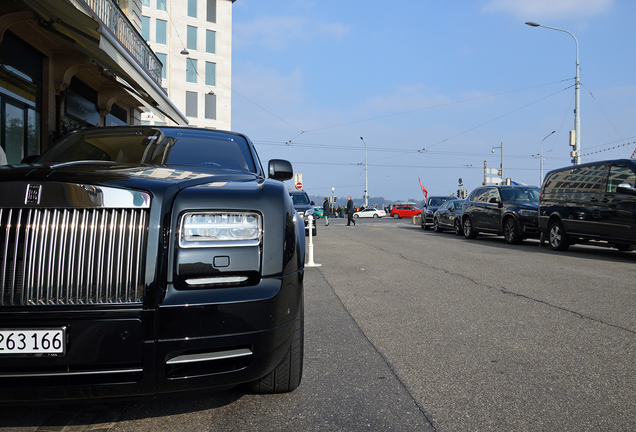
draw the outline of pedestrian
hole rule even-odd
[[[330,205],[327,197],[324,198],[323,209],[323,214],[325,221],[325,226],[328,226],[329,224],[329,220],[328,218],[330,214]]]
[[[346,208],[348,220],[346,226],[350,226],[350,225],[352,221],[354,226],[356,225],[355,221],[353,217],[354,209],[354,205],[352,200],[350,196],[348,196],[347,206]]]

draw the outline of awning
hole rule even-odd
[[[75,5],[67,0],[23,0],[48,22],[44,23],[52,28],[55,32],[71,42],[81,51],[116,77],[119,84],[145,106],[161,116],[166,116],[179,125],[188,125],[188,120],[172,102],[164,92],[148,74],[130,55],[112,35],[108,29],[102,26],[99,21],[85,13],[81,5]]]

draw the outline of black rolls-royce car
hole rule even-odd
[[[294,176],[289,161],[271,160],[265,173],[250,139],[237,133],[190,128],[147,126],[127,126],[79,130],[69,135],[38,157],[33,163],[0,167],[0,402],[76,400],[147,396],[207,389],[222,389],[246,382],[254,393],[290,392],[300,384],[303,360],[303,284],[305,241],[303,221],[296,214],[283,181]]]

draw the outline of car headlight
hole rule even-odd
[[[433,216],[434,212],[431,210],[427,210],[426,214],[429,216]]]
[[[526,217],[538,217],[538,211],[532,210],[520,210],[519,213],[519,215]]]
[[[179,240],[179,245],[184,248],[193,247],[249,246],[260,244],[262,233],[262,218],[260,214],[251,212],[192,212],[183,214],[181,221]]]

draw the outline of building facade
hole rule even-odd
[[[186,117],[191,126],[231,130],[231,65],[232,5],[235,0],[143,0],[142,17],[142,35],[163,65],[161,72],[162,85],[166,90],[169,97]],[[150,124],[172,124],[171,120],[148,110],[142,116],[142,122]]]
[[[142,27],[141,0],[7,0],[0,3],[0,145],[9,164],[17,164],[29,157],[39,154],[60,137],[73,130],[86,127],[125,124],[140,124],[143,111],[152,111],[176,124],[187,124],[188,120],[169,98],[167,92],[162,87],[160,59],[150,48],[141,35]]]

